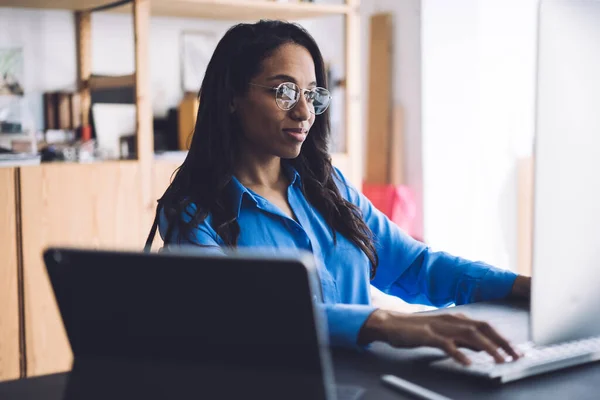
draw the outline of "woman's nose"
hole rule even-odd
[[[311,107],[307,100],[303,92],[298,101],[295,105],[290,111],[290,115],[291,115],[293,119],[303,121],[309,120],[311,116],[310,107]]]

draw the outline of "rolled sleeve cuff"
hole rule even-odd
[[[370,315],[376,308],[368,305],[348,304],[327,304],[325,308],[326,312],[330,343],[333,346],[353,348],[360,348],[358,344],[358,335],[362,327]]]
[[[479,283],[479,289],[477,292],[478,295],[475,301],[486,301],[502,299],[507,297],[511,293],[513,285],[517,277],[517,274],[511,271],[491,267],[484,275]]]

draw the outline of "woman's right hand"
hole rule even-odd
[[[505,362],[504,358],[498,350],[502,349],[514,359],[519,358],[519,354],[512,348],[508,341],[495,331],[488,323],[471,319],[462,314],[426,315],[406,314],[378,309],[371,314],[365,323],[359,334],[359,342],[364,344],[376,341],[383,341],[395,347],[404,347],[402,348],[425,346],[440,348],[457,361],[464,365],[470,365],[470,361],[466,355],[457,348],[463,347],[478,351],[486,351],[499,363]]]

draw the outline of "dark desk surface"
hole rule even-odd
[[[599,399],[598,382],[600,382],[600,363],[590,364],[529,378],[499,386],[482,381],[428,368],[427,364],[432,360],[439,359],[442,354],[439,350],[425,348],[413,350],[394,349],[387,345],[376,344],[368,352],[360,354],[348,351],[334,351],[334,360],[337,381],[341,383],[358,384],[368,389],[362,400],[396,400],[408,398],[381,385],[379,378],[383,374],[393,374],[435,391],[448,397],[458,399],[537,399]],[[482,303],[442,310],[434,312],[462,312],[474,318],[490,321],[501,333],[514,342],[527,341],[529,328],[527,306],[519,304],[496,304]],[[0,399],[33,399],[56,400],[61,399],[68,374],[57,374],[40,377],[0,383]]]

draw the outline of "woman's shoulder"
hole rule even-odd
[[[338,189],[345,200],[352,202],[355,200],[358,195],[358,191],[337,166],[333,166],[332,171],[332,177],[338,188]]]
[[[213,233],[217,236],[212,227],[212,213],[201,210],[194,202],[190,202],[181,208],[174,207],[170,207],[167,205],[159,205],[160,209],[159,214],[159,231],[163,240],[168,230],[171,230],[171,237],[179,235],[179,228],[186,225],[190,226],[191,230],[196,230],[200,229],[208,233]]]

